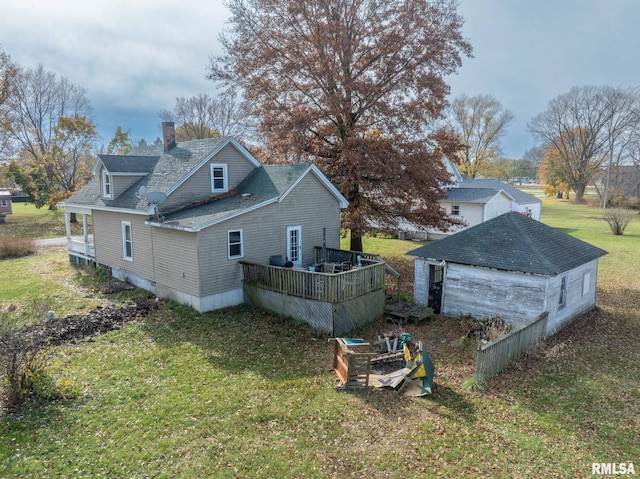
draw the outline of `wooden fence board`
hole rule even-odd
[[[482,383],[487,381],[507,367],[510,363],[530,348],[545,338],[548,315],[548,311],[540,315],[530,323],[478,348],[475,377],[476,383]]]

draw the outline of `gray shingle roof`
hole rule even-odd
[[[549,276],[555,276],[606,255],[606,251],[596,247],[519,213],[510,212],[455,234],[449,237],[413,250],[406,254],[412,256],[508,271],[512,271]]]
[[[473,179],[464,178],[459,185],[459,189],[463,189],[478,188],[482,189],[486,188],[501,189],[514,198],[517,203],[521,205],[542,202],[539,198],[522,191],[510,184],[501,181],[497,179]]]
[[[100,178],[94,178],[61,205],[101,209],[113,208],[130,210],[147,215],[149,205],[147,201],[136,196],[140,187],[145,186],[148,192],[153,191],[171,194],[181,183],[230,141],[240,147],[234,139],[223,138],[190,141],[179,143],[168,152],[164,152],[162,144],[135,148],[126,155],[102,155],[100,159],[110,172],[133,173],[147,173],[114,200],[102,198],[100,194]],[[230,192],[182,207],[179,211],[165,211],[164,221],[157,226],[195,230],[206,227],[257,207],[279,200],[309,171],[316,175],[338,200],[343,208],[347,205],[346,200],[313,164],[293,164],[261,165],[247,152],[247,157],[256,167]]]
[[[488,188],[460,188],[452,187],[447,193],[447,197],[444,201],[450,202],[471,203],[479,203],[483,204],[486,203],[494,197],[500,192],[500,189]]]
[[[85,206],[122,208],[135,210],[141,212],[146,212],[148,206],[146,201],[137,198],[135,194],[143,184],[149,191],[157,191],[165,193],[189,173],[204,159],[211,155],[218,146],[229,138],[218,138],[188,141],[179,143],[168,152],[164,152],[164,145],[156,145],[137,147],[133,149],[125,155],[101,155],[100,159],[110,173],[148,173],[114,200],[102,199],[100,193],[99,181],[92,180],[79,191],[66,200],[63,204],[69,204]]]
[[[306,170],[310,168],[310,164],[279,164],[277,165],[264,165],[253,170],[238,186],[234,195],[197,206],[186,208],[176,213],[167,215],[162,223],[167,226],[184,228],[197,229],[223,220],[269,201],[277,200],[295,183]]]
[[[134,174],[145,173],[150,173],[160,157],[158,156],[123,155],[99,155],[100,159],[109,173],[130,173]]]

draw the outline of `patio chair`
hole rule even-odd
[[[336,272],[336,263],[324,263],[323,270],[324,273],[328,273],[332,274]]]

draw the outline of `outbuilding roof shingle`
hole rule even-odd
[[[555,276],[606,255],[606,251],[569,235],[517,212],[510,212],[457,233],[449,237],[413,250],[406,254],[412,256],[434,260],[518,272],[551,276]]]

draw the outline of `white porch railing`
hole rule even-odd
[[[89,258],[95,258],[95,251],[94,246],[91,242],[86,242],[81,238],[72,237],[67,239],[67,249],[69,253],[77,253]]]

